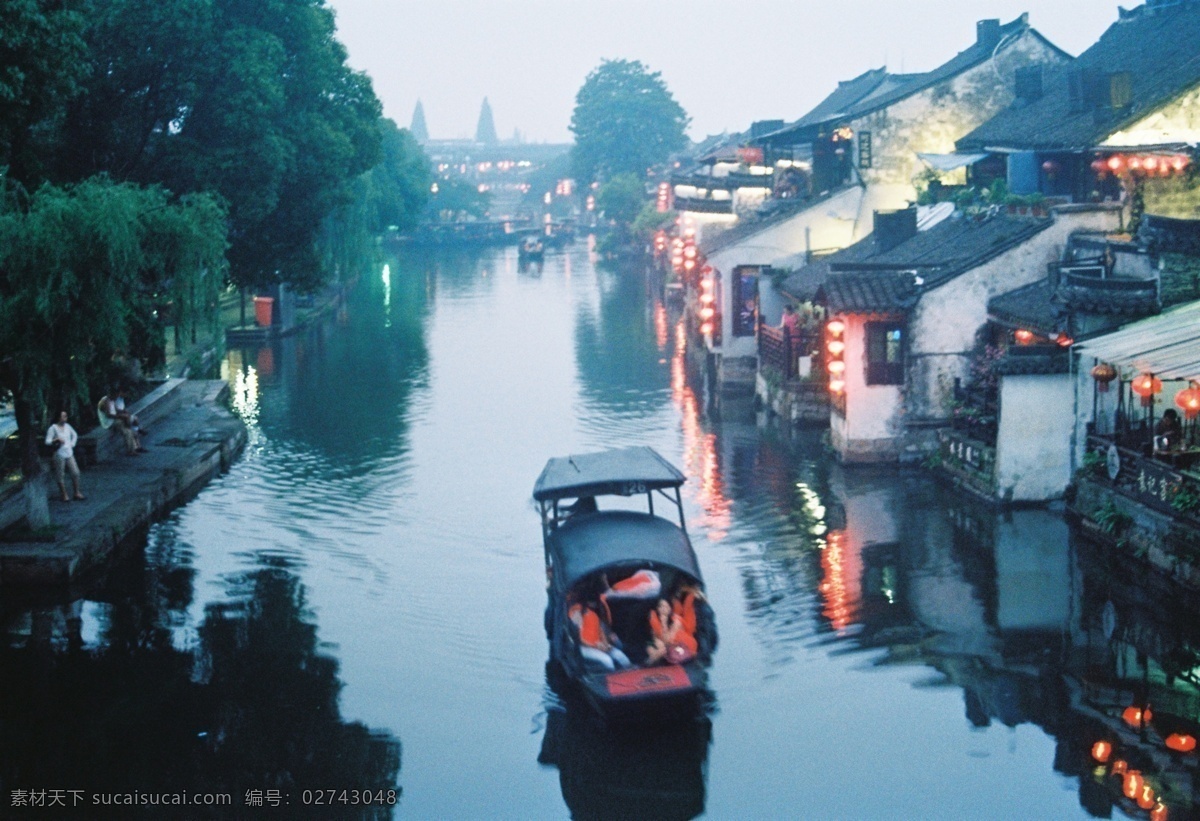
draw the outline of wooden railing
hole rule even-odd
[[[1157,511],[1175,516],[1186,515],[1200,519],[1200,511],[1184,501],[1191,497],[1200,497],[1200,475],[1177,468],[1157,458],[1144,456],[1136,451],[1117,446],[1109,439],[1089,435],[1087,449],[1089,454],[1097,454],[1089,459],[1092,478]]]
[[[958,431],[950,429],[938,430],[940,463],[941,468],[949,474],[983,495],[990,498],[995,496],[995,471],[996,449],[982,441],[968,437]]]
[[[760,325],[758,337],[759,368],[773,370],[785,380],[799,379],[798,365],[799,357],[813,355],[817,350],[818,334],[805,331],[789,334],[782,328]],[[819,378],[822,374],[817,356],[813,356],[811,374]]]
[[[718,199],[676,197],[674,201],[674,208],[678,211],[687,211],[699,213],[733,214],[733,199],[716,200]]]

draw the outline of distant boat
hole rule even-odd
[[[525,263],[530,262],[541,262],[544,258],[544,245],[539,237],[529,236],[522,240],[519,246],[518,256],[519,262]]]

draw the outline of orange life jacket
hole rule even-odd
[[[674,614],[679,618],[685,631],[694,636],[696,632],[696,626],[697,624],[695,606],[695,592],[689,589],[681,598],[674,601],[672,606]]]

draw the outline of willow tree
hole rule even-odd
[[[225,220],[223,208],[208,194],[174,200],[163,190],[96,178],[69,187],[43,186],[24,203],[11,196],[0,216],[0,393],[10,393],[14,399],[30,526],[47,525],[45,473],[37,446],[50,412],[65,409],[77,418],[118,362],[154,362],[164,350],[164,308],[174,302],[183,321],[197,321],[204,312],[214,309],[224,272]]]

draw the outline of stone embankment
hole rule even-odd
[[[95,430],[82,437],[76,454],[82,468],[83,501],[61,502],[51,479],[53,541],[15,541],[12,535],[24,516],[24,494],[15,491],[0,499],[0,533],[9,534],[0,543],[0,587],[65,585],[102,570],[129,537],[182,502],[221,471],[226,470],[244,447],[247,433],[242,422],[223,405],[229,390],[225,381],[170,379],[131,407],[149,433],[144,437],[145,453],[127,456],[116,431]]]

